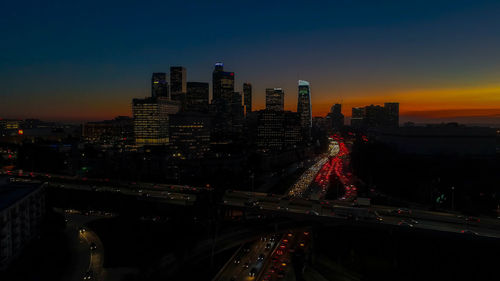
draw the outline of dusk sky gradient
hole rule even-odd
[[[351,107],[395,101],[400,103],[402,121],[413,120],[419,122],[446,120],[474,123],[500,123],[500,1],[233,1],[1,1],[0,10],[0,118],[23,118],[34,117],[49,120],[89,120],[110,119],[118,115],[131,115],[131,98],[149,96],[151,72],[168,72],[170,66],[181,65],[187,68],[189,81],[211,82],[211,75],[215,61],[224,61],[225,69],[236,73],[236,90],[241,92],[243,81],[254,85],[254,108],[264,108],[265,87],[284,87],[286,108],[295,111],[297,99],[297,79],[311,81],[313,116],[324,116],[333,103],[342,102],[344,115],[350,116]]]

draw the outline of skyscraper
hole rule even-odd
[[[211,105],[212,111],[214,118],[213,132],[212,136],[215,141],[226,141],[232,138],[233,124],[233,117],[232,112],[234,100],[234,78],[235,76],[233,72],[224,72],[223,63],[217,61],[213,74],[213,97]]]
[[[280,88],[266,88],[266,110],[279,111],[283,111],[284,109],[284,91]]]
[[[252,85],[249,83],[244,83],[243,86],[243,95],[245,110],[248,114],[248,112],[252,112]]]
[[[176,114],[179,110],[178,105],[163,97],[156,98],[137,99],[133,99],[132,106],[132,110],[134,121],[134,133],[137,145],[162,145],[167,144],[169,140],[168,123],[169,114]]]
[[[309,133],[312,126],[312,117],[311,102],[310,83],[303,80],[298,80],[298,95],[297,112],[299,113],[301,121],[301,126],[305,133]]]
[[[151,86],[152,91],[151,96],[154,98],[160,97],[169,98],[169,89],[167,79],[166,77],[166,73],[153,73],[152,78]]]
[[[213,72],[213,79],[212,83],[213,89],[213,100],[219,99],[224,99],[228,104],[231,101],[234,90],[234,72],[225,72],[223,68],[223,63],[218,61],[215,65],[215,68]]]
[[[387,124],[385,124],[389,127],[398,127],[399,125],[399,103],[393,102],[389,103],[384,103],[384,107],[386,111],[387,117]]]
[[[204,112],[208,112],[209,102],[209,83],[199,82],[187,82],[186,105],[186,111]]]
[[[187,91],[186,74],[186,68],[185,68],[181,66],[174,66],[170,67],[170,84],[171,99],[173,100],[184,101],[185,95]]]
[[[231,111],[232,129],[232,133],[237,135],[242,133],[243,129],[244,117],[244,107],[242,101],[242,96],[240,92],[233,92],[230,111]]]

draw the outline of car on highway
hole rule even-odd
[[[408,218],[407,220],[406,218],[406,221],[412,224],[415,224],[413,225],[420,223],[418,221],[412,218]]]
[[[92,280],[94,276],[93,272],[92,270],[88,270],[85,274],[83,278],[83,280]]]
[[[289,211],[289,208],[287,207],[278,206],[277,209],[280,210]]]
[[[248,244],[245,244],[242,248],[243,252],[247,253],[250,252],[250,244],[246,243]]]
[[[407,221],[403,220],[403,221],[398,222],[399,227],[400,226],[413,228],[415,226]]]
[[[476,236],[479,235],[478,233],[470,230],[462,230],[461,233],[464,234]]]
[[[267,243],[265,247],[266,250],[269,250],[272,246],[272,244],[271,243]]]
[[[263,261],[265,257],[265,255],[264,254],[260,254],[257,259],[257,261]]]
[[[249,267],[249,262],[245,262],[242,266],[243,268],[248,269]]]
[[[249,276],[251,277],[255,277],[257,272],[257,268],[253,267],[249,272]]]
[[[317,211],[313,210],[308,210],[306,213],[306,214],[311,215],[319,216],[320,215]]]
[[[90,250],[94,251],[95,250],[97,249],[97,245],[96,244],[92,242],[90,245]]]
[[[79,229],[79,233],[82,234],[86,232],[86,229],[84,227],[80,227]]]
[[[411,214],[411,210],[410,210],[406,208],[398,208],[398,209],[391,211],[394,213],[401,215],[409,215]]]
[[[476,217],[474,217],[466,216],[465,219],[467,222],[480,222],[480,219]]]
[[[281,235],[277,234],[273,235],[270,237],[270,242],[274,242],[280,239],[281,237]]]

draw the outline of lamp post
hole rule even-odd
[[[452,210],[455,210],[454,205],[454,193],[455,187],[453,186],[451,187],[452,193],[452,203],[451,201],[452,206]]]

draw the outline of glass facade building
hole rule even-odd
[[[266,91],[266,110],[281,111],[285,110],[284,109],[284,92],[282,88],[267,88]]]
[[[152,77],[151,86],[152,91],[151,96],[154,98],[160,97],[169,98],[169,87],[168,85],[166,73],[153,73]]]
[[[302,80],[298,80],[298,95],[297,112],[300,116],[301,122],[301,126],[304,131],[310,131],[312,124],[311,96],[310,86],[309,82]]]

